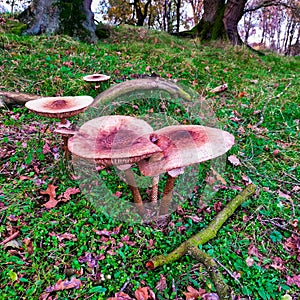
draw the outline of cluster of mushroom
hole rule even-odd
[[[151,200],[155,203],[157,201],[158,187],[158,181],[161,174],[167,173],[167,179],[160,205],[159,212],[160,215],[167,214],[171,200],[176,177],[183,173],[185,167],[211,159],[221,155],[228,151],[234,143],[234,137],[229,133],[219,129],[196,125],[182,125],[168,126],[155,131],[148,123],[141,119],[128,116],[116,115],[100,117],[89,121],[82,125],[77,133],[68,140],[68,150],[75,156],[93,161],[99,166],[104,168],[112,166],[124,171],[127,183],[132,192],[135,205],[140,215],[143,216],[147,215],[132,169],[132,165],[136,163],[142,175],[149,176],[153,179]]]
[[[68,155],[68,149],[67,147],[68,139],[76,132],[70,128],[71,126],[67,119],[71,117],[79,114],[84,111],[93,103],[94,99],[89,96],[69,96],[67,97],[46,97],[33,100],[26,102],[25,106],[30,110],[37,114],[41,116],[52,118],[60,119],[60,124],[58,124],[54,132],[62,135],[64,143],[64,150],[66,155]]]
[[[93,103],[94,99],[89,96],[68,96],[66,97],[45,97],[29,101],[25,105],[28,109],[41,116],[52,118],[60,119],[60,123],[54,131],[56,133],[62,135],[64,143],[64,151],[67,156],[69,155],[67,144],[70,137],[74,135],[75,131],[69,127],[71,127],[70,122],[66,119],[79,114],[84,111]],[[95,74],[89,75],[82,77],[85,82],[95,83],[99,83],[107,81],[111,78],[105,74]]]

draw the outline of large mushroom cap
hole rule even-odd
[[[108,81],[110,78],[111,77],[103,74],[92,74],[90,75],[84,76],[83,79],[84,81],[89,82],[101,82]]]
[[[69,139],[68,146],[70,152],[77,156],[88,159],[93,160],[99,164],[104,166],[113,165],[118,165],[131,164],[161,151],[161,149],[149,140],[149,134],[154,131],[151,126],[143,120],[127,116],[114,115],[101,117],[88,121],[80,127],[79,132]]]
[[[34,100],[26,102],[25,106],[30,110],[34,112],[39,115],[47,117],[60,118],[58,119],[67,118],[76,115],[83,111],[90,105],[91,105],[94,99],[89,96],[69,96],[67,97],[49,97],[41,98]]]
[[[217,157],[228,151],[234,143],[234,137],[229,133],[219,129],[195,125],[177,125],[173,126],[168,126],[156,131],[151,134],[150,139],[157,146],[162,149],[163,153],[160,157],[158,155],[142,160],[138,163],[141,173],[146,176],[156,176],[162,173],[170,171],[177,168],[181,168]]]

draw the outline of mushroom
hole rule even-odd
[[[146,212],[131,169],[132,164],[162,151],[161,149],[149,140],[149,134],[153,132],[152,128],[146,121],[128,116],[113,115],[111,116],[105,116],[90,120],[82,125],[77,133],[73,137],[69,139],[68,145],[69,151],[74,155],[89,160],[93,161],[99,166],[105,167],[110,166],[115,166],[119,169],[124,171],[125,177],[133,196],[134,201],[140,215],[145,215]]]
[[[66,97],[49,97],[41,98],[33,100],[26,102],[25,106],[30,110],[41,116],[60,119],[62,124],[64,124],[67,122],[67,118],[74,116],[84,111],[87,107],[93,103],[94,99],[89,96],[68,96]]]
[[[150,140],[162,150],[162,153],[154,155],[138,162],[139,169],[144,176],[154,176],[167,172],[167,179],[162,198],[159,215],[167,214],[173,191],[176,178],[183,173],[184,168],[191,165],[215,158],[225,153],[231,148],[234,143],[234,137],[229,133],[219,129],[196,125],[177,125],[165,127],[154,132],[150,136]]]
[[[110,76],[102,74],[95,73],[97,74],[93,74],[85,76],[83,78],[84,81],[90,83],[100,84],[101,82],[105,82],[110,80]],[[95,85],[95,89],[98,88],[100,87]]]
[[[88,75],[83,77],[83,80],[87,82],[104,82],[109,80],[110,78],[111,77],[103,74],[91,74],[93,75]]]
[[[25,105],[28,109],[41,116],[60,119],[61,125],[58,127],[69,127],[68,123],[67,118],[77,115],[85,110],[93,103],[94,99],[89,96],[68,96],[66,97],[49,97],[41,98],[34,100],[28,101]],[[62,133],[63,137],[65,155],[67,156],[69,155],[67,145],[69,136]]]

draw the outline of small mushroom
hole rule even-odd
[[[66,97],[49,97],[41,98],[34,100],[28,101],[25,105],[28,109],[41,116],[60,119],[63,124],[67,122],[67,118],[77,115],[85,110],[93,103],[94,99],[89,96],[68,96]]]
[[[84,76],[83,79],[86,82],[91,83],[95,83],[94,88],[97,89],[100,87],[100,83],[106,82],[110,80],[110,76],[109,76],[102,74],[92,74],[90,75]]]
[[[89,82],[94,82],[96,83],[108,81],[110,78],[111,77],[103,74],[92,74],[90,75],[84,76],[83,79],[84,81]]]
[[[234,143],[234,137],[229,133],[219,129],[195,125],[176,125],[162,128],[152,133],[149,139],[162,150],[162,153],[154,155],[138,162],[139,169],[144,176],[154,176],[167,172],[167,179],[162,199],[159,213],[162,215],[167,213],[172,196],[176,177],[183,173],[183,168],[191,165],[215,158],[225,153],[231,148]]]
[[[60,119],[61,123],[58,127],[69,127],[68,123],[67,118],[77,115],[85,110],[93,103],[94,99],[89,96],[69,96],[67,97],[49,97],[41,98],[34,100],[28,101],[25,105],[28,109],[41,116]],[[62,134],[63,137],[65,156],[69,156],[67,145],[68,140],[69,136],[65,134]]]
[[[148,137],[153,130],[151,126],[143,120],[127,116],[114,115],[101,117],[91,120],[83,124],[75,135],[69,139],[68,148],[73,155],[90,160],[95,161],[97,165],[105,167],[110,166],[116,166],[118,169],[123,170],[128,184],[132,192],[135,204],[141,216],[145,214],[145,209],[131,169],[132,164],[162,151],[161,149],[150,141]]]

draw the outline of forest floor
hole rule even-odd
[[[197,40],[178,39],[163,33],[128,27],[116,27],[110,37],[93,45],[84,44],[65,36],[50,36],[26,37],[4,32],[0,34],[0,91],[22,92],[43,96],[69,96],[88,95],[94,98],[109,87],[133,79],[149,77],[163,78],[175,84],[182,85],[196,100],[207,104],[185,112],[184,102],[141,89],[134,95],[124,95],[122,99],[114,99],[103,107],[100,115],[120,113],[140,117],[151,114],[167,117],[179,123],[192,124],[197,113],[201,124],[214,124],[234,135],[236,143],[222,159],[201,164],[196,175],[179,178],[177,192],[181,197],[180,205],[165,218],[148,222],[132,222],[113,216],[106,203],[106,211],[96,205],[75,172],[73,161],[64,157],[61,137],[53,132],[58,120],[39,116],[22,106],[3,106],[0,111],[0,299],[107,299],[122,291],[124,295],[112,299],[156,299],[180,299],[214,299],[214,288],[205,268],[188,256],[153,270],[148,270],[144,264],[153,256],[168,253],[207,225],[217,213],[248,184],[253,183],[258,187],[255,195],[246,201],[222,227],[215,238],[200,247],[217,261],[226,282],[240,299],[300,299],[300,269],[299,192],[300,188],[299,143],[300,97],[299,80],[300,58],[279,56],[271,53],[261,56],[245,48],[218,43],[202,44]],[[98,173],[102,185],[120,203],[130,203],[131,196],[127,187],[114,170],[103,170]],[[110,81],[99,85],[83,82],[83,76],[93,73],[101,73],[112,76]],[[69,118],[72,124],[79,126],[87,115]],[[226,83],[228,87],[217,93],[214,89]],[[100,204],[105,194],[97,193]],[[161,192],[164,182],[163,177],[159,187]],[[143,197],[149,192],[146,187]]]

